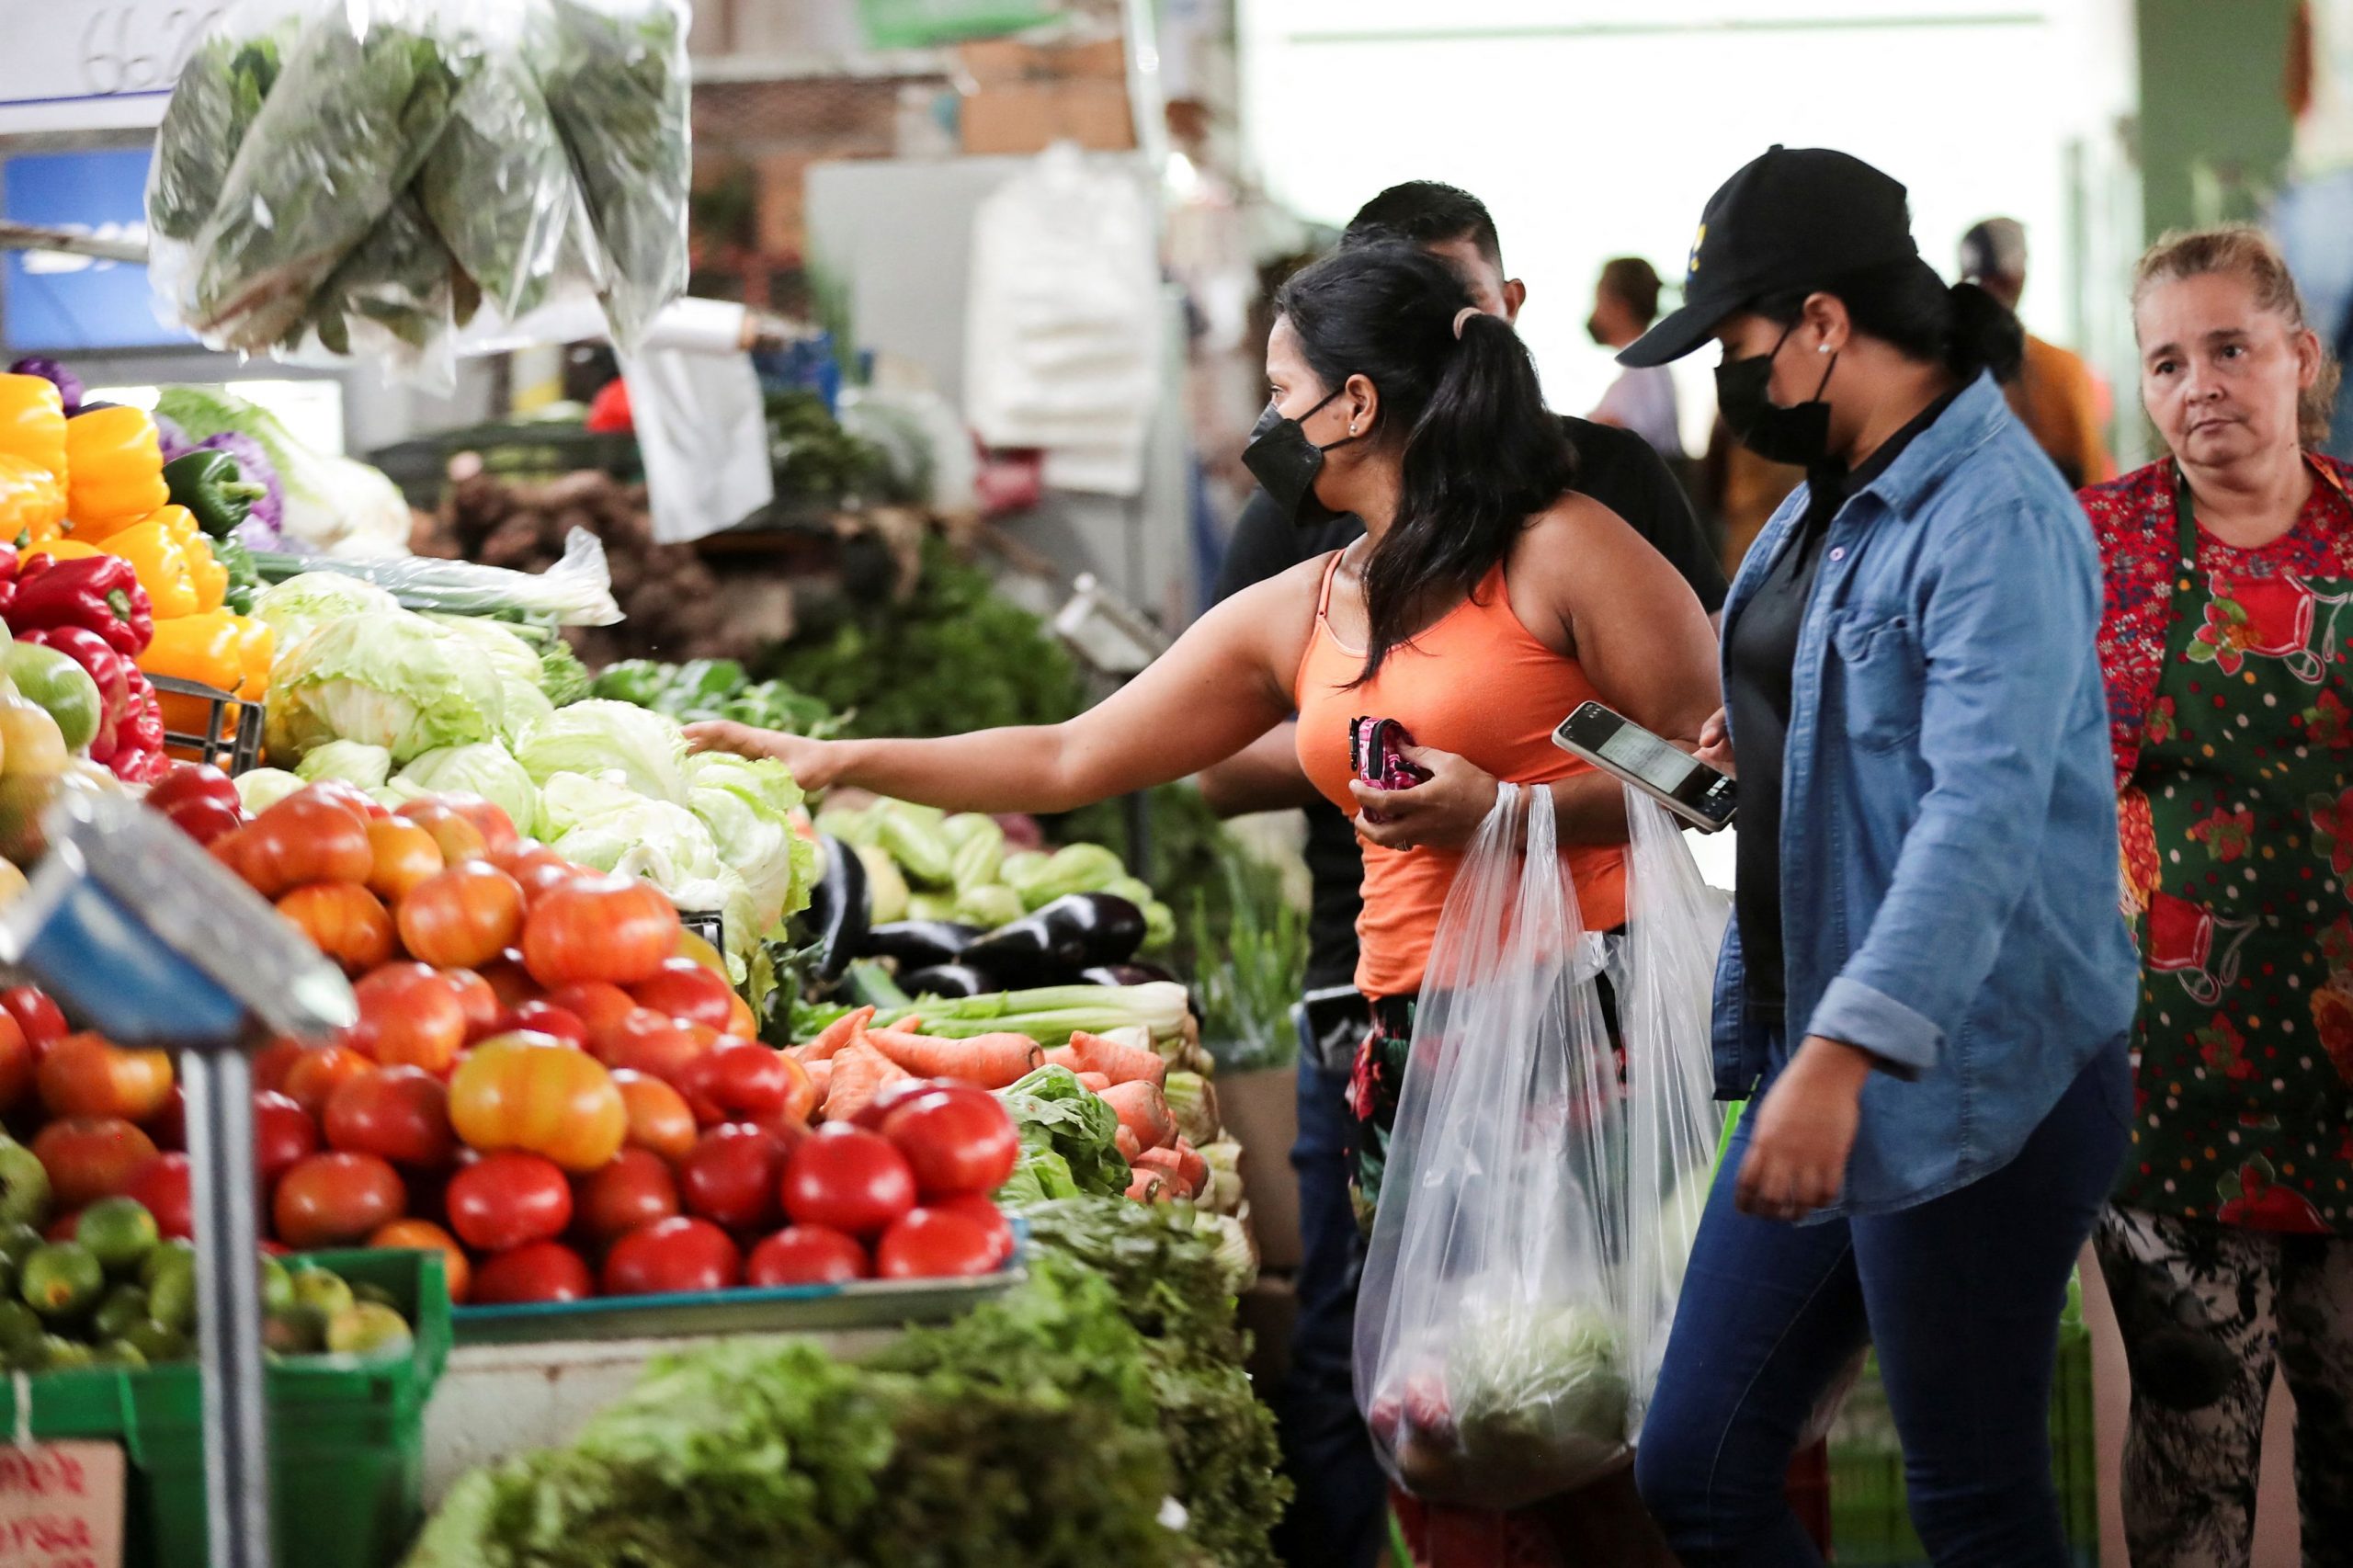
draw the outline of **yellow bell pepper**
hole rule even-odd
[[[102,556],[108,552],[84,540],[68,538],[53,537],[37,541],[19,549],[20,559],[45,555],[60,562]]]
[[[134,662],[144,674],[185,680],[222,692],[235,692],[244,681],[243,653],[237,619],[222,610],[156,620],[153,638]],[[210,700],[172,692],[157,693],[165,730],[177,733],[203,735],[209,720]],[[233,736],[239,705],[230,702],[224,710],[223,725]]]
[[[0,450],[0,541],[29,543],[58,537],[63,532],[65,506],[63,490],[51,472],[16,454]]]
[[[187,560],[197,600],[194,615],[218,611],[223,604],[228,583],[228,569],[218,562],[210,544],[188,507],[173,504],[156,515],[165,524],[167,532],[180,544]]]
[[[102,552],[131,562],[152,603],[153,617],[158,623],[195,613],[199,604],[186,550],[161,511],[140,522],[108,536],[99,543]],[[168,511],[185,512],[185,508],[165,508]]]
[[[44,378],[31,375],[0,374],[0,452],[14,455],[60,479],[67,472],[66,421],[58,387]]]
[[[119,406],[85,412],[65,422],[67,509],[75,531],[97,540],[148,517],[168,503],[170,492],[163,477],[160,441],[152,417],[141,409]]]
[[[260,700],[267,693],[274,655],[274,629],[267,622],[252,617],[232,616],[232,621],[238,628],[242,680],[237,689],[239,697],[251,700]]]

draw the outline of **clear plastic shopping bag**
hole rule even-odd
[[[1356,1390],[1384,1466],[1400,1484],[1428,1502],[1511,1509],[1586,1484],[1628,1460],[1673,1312],[1690,1231],[1716,1143],[1705,1030],[1711,969],[1726,911],[1700,882],[1677,832],[1646,799],[1631,801],[1638,837],[1629,881],[1649,865],[1653,891],[1632,895],[1648,926],[1630,923],[1623,1003],[1624,1067],[1606,1031],[1597,983],[1605,967],[1601,938],[1584,928],[1546,790],[1506,786],[1465,858],[1443,911],[1426,977],[1358,1304]]]

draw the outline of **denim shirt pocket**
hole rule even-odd
[[[1920,733],[1925,685],[1925,654],[1916,621],[1908,608],[1863,607],[1838,611],[1832,628],[1832,641],[1841,672],[1847,732],[1853,743],[1866,751],[1887,752],[1910,743]]]

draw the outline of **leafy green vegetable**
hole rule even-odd
[[[353,615],[394,612],[400,608],[391,595],[369,583],[334,574],[310,572],[281,582],[256,596],[253,615],[271,627],[278,657],[286,658],[307,633],[324,622]]]
[[[154,234],[169,240],[192,241],[217,206],[223,178],[278,76],[284,50],[296,38],[296,20],[290,16],[267,33],[246,39],[215,31],[204,38],[183,68],[156,135],[157,149],[147,196],[148,222]]]
[[[1074,1029],[1099,1034],[1131,1027],[1144,1028],[1155,1045],[1184,1040],[1189,1019],[1189,1002],[1183,986],[1171,983],[1150,983],[1130,986],[1071,985],[953,998],[925,998],[920,1010],[926,1033],[947,1038],[966,1038],[992,1032],[1021,1032],[1050,1045],[1064,1045]]]
[[[517,746],[517,756],[534,779],[544,787],[554,774],[565,772],[592,775],[616,771],[636,793],[682,806],[688,797],[685,739],[676,722],[629,703],[592,699],[556,710]]]
[[[305,756],[295,772],[303,780],[338,779],[366,790],[372,790],[385,785],[391,774],[392,756],[384,747],[358,742],[338,740],[321,745]]]
[[[522,833],[534,833],[539,816],[539,791],[527,772],[506,747],[494,741],[431,750],[414,759],[399,775],[399,782],[421,793],[464,792],[477,794],[501,807]]]
[[[419,174],[415,187],[424,210],[455,262],[472,278],[483,297],[511,321],[543,303],[562,261],[568,231],[583,215],[567,153],[551,119],[538,82],[522,55],[519,37],[495,36],[482,65],[458,94],[449,123]],[[491,11],[483,21],[509,20]]]
[[[818,846],[794,831],[791,816],[803,796],[782,764],[767,759],[754,760],[722,753],[706,753],[688,757],[689,806],[710,830],[722,860],[745,884],[753,908],[753,937],[764,937],[780,922],[806,906],[818,865]]]
[[[560,708],[583,700],[591,694],[591,682],[588,673],[568,642],[560,638],[552,638],[540,654],[540,686],[552,706]]]
[[[502,712],[499,687],[490,669],[430,623],[404,611],[347,616],[321,624],[276,664],[266,706],[266,743],[273,758],[298,759],[332,740],[350,740],[385,747],[399,765],[438,747],[494,739]]]
[[[248,813],[257,815],[288,796],[297,792],[304,787],[304,780],[293,772],[272,767],[254,768],[239,776],[235,781],[241,803]]]
[[[1115,1110],[1063,1067],[1050,1065],[1036,1070],[998,1094],[1020,1133],[1023,1151],[1013,1179],[1019,1187],[1018,1198],[1059,1198],[1092,1194],[1115,1198],[1124,1193],[1131,1180],[1131,1169],[1115,1144],[1120,1123]],[[1017,1199],[1010,1194],[1000,1199],[1010,1205]]]
[[[260,447],[278,476],[284,504],[279,524],[290,545],[307,550],[353,553],[405,553],[412,518],[402,494],[382,472],[366,464],[313,450],[301,443],[273,413],[223,390],[184,385],[165,387],[158,396],[156,413],[178,426],[191,442],[231,432],[249,437]],[[433,566],[478,573],[489,570],[459,562],[433,562]],[[333,570],[354,573],[365,570],[364,562],[337,561]],[[277,642],[282,655],[289,643],[282,632]],[[434,604],[435,608],[466,608],[465,605]],[[404,561],[398,564],[413,573],[419,568]],[[256,556],[267,575],[268,563]]]

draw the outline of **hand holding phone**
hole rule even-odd
[[[1429,780],[1430,771],[1406,759],[1402,749],[1414,744],[1403,726],[1392,720],[1361,717],[1350,721],[1350,765],[1358,780],[1372,790],[1386,791],[1406,790]],[[1383,820],[1379,814],[1367,809],[1365,818],[1375,823]]]
[[[1702,831],[1713,833],[1731,824],[1735,812],[1736,790],[1733,778],[1597,702],[1586,702],[1571,713],[1553,733],[1554,744],[1647,794]]]

